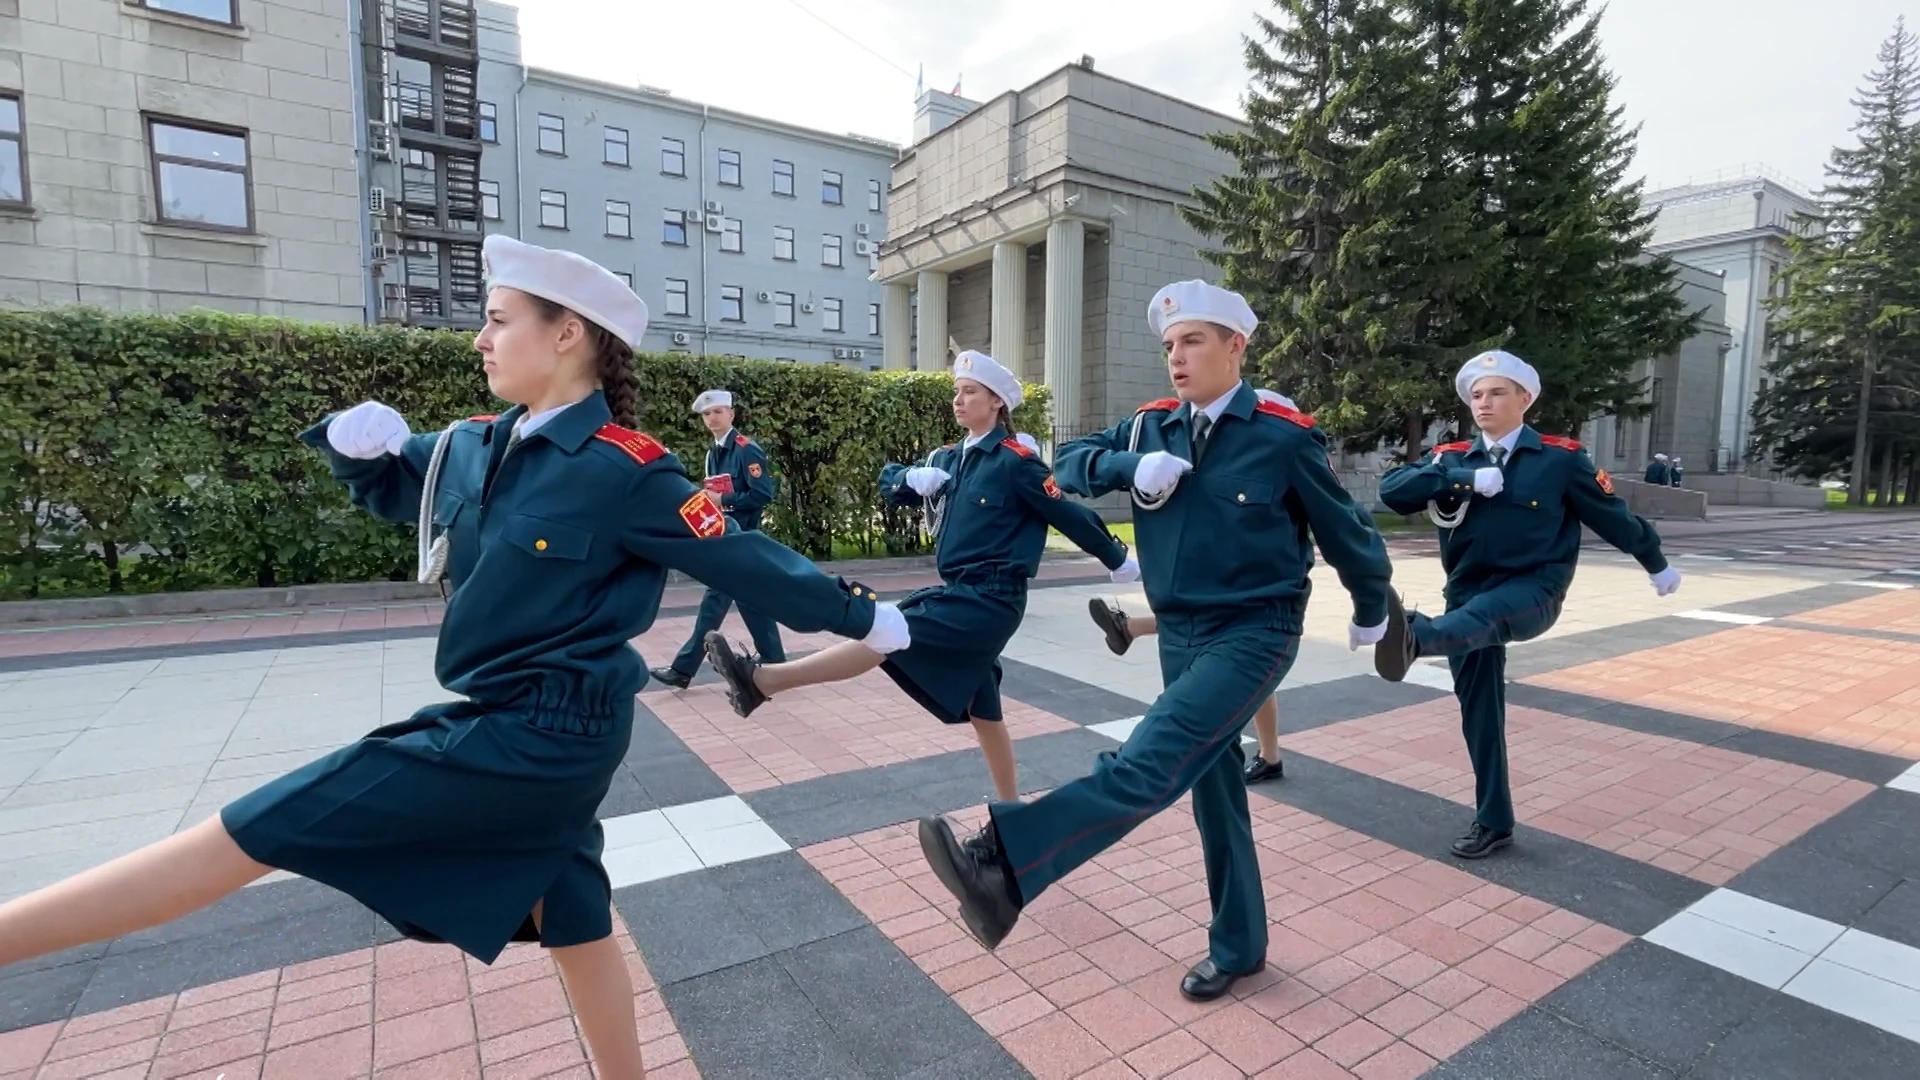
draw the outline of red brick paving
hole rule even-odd
[[[1860,599],[1819,609],[1793,617],[1793,621],[1846,628],[1890,631],[1899,633],[1920,634],[1920,589],[1897,589],[1869,593]]]
[[[720,686],[701,686],[683,692],[661,691],[642,694],[642,701],[735,792],[744,793],[822,776],[914,760],[978,746],[970,725],[943,725],[902,692],[886,674],[875,670],[850,681],[789,691],[763,705],[746,721],[733,713]],[[1074,728],[1069,720],[1004,698],[1005,721],[1014,740]]]
[[[1530,683],[1920,760],[1920,643],[1877,640],[1767,625],[1736,628],[1649,650],[1528,678]]]
[[[1259,799],[1252,808],[1272,926],[1266,972],[1241,981],[1228,999],[1199,1005],[1179,996],[1179,977],[1206,952],[1209,911],[1200,852],[1186,800],[1151,820],[1037,900],[999,951],[988,955],[963,929],[953,899],[927,870],[910,823],[804,848],[801,853],[1036,1077],[1412,1077],[1444,1059],[1625,943],[1628,935],[1296,810]]]
[[[76,1019],[0,1034],[0,1080],[170,1080],[177,1077],[235,1080],[504,1080],[543,1077],[589,1080],[587,1053],[571,1016],[558,974],[548,954],[534,946],[514,945],[490,968],[445,947],[401,942],[222,982]],[[616,914],[616,929],[636,985],[635,1008],[649,1080],[688,1080],[699,1075],[651,977]]]
[[[1509,707],[1507,724],[1509,767],[1517,816],[1523,823],[1718,885],[1874,790],[1873,785],[1800,766],[1526,708]],[[1473,777],[1462,740],[1458,705],[1450,698],[1282,737],[1285,747],[1468,806],[1472,805]]]

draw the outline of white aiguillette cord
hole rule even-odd
[[[423,481],[417,533],[417,581],[422,584],[439,584],[443,601],[448,594],[443,579],[448,557],[448,537],[444,534],[434,538],[432,531],[433,509],[441,471],[453,434],[461,424],[456,421],[442,432],[434,445]]]
[[[932,497],[923,497],[923,527],[929,536],[937,539],[944,517],[947,501],[946,488],[943,484],[943,488]],[[940,448],[930,451],[920,467],[931,468],[934,457]]]
[[[1174,493],[1180,483],[1177,475],[1165,492],[1155,496],[1147,496],[1130,487],[1129,493],[1134,504],[1142,510],[1151,511],[1164,506]],[[1137,454],[1140,435],[1143,425],[1140,419],[1146,415],[1146,410],[1135,413],[1134,423],[1129,433],[1128,452]]]

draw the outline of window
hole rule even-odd
[[[684,279],[666,279],[666,293],[667,299],[665,315],[686,317],[690,314],[689,293],[689,282]]]
[[[775,226],[773,240],[773,257],[780,261],[795,261],[795,232],[792,227],[784,226]]]
[[[661,163],[660,170],[662,174],[677,177],[685,177],[685,144],[683,140],[663,137],[661,141]]]
[[[22,104],[20,96],[9,93],[0,95],[0,203],[25,204],[29,199]]]
[[[142,5],[150,10],[161,11],[225,25],[237,25],[237,0],[143,0]]]
[[[633,276],[631,273],[615,271],[615,275],[631,290],[633,286]]]
[[[736,285],[723,285],[721,289],[721,316],[721,321],[744,322],[743,287]]]
[[[742,223],[740,219],[732,218],[724,218],[722,224],[720,251],[727,253],[743,253]]]
[[[628,202],[607,199],[605,209],[606,219],[605,230],[606,236],[631,239],[631,208]]]
[[[544,189],[539,192],[540,215],[539,223],[542,228],[567,230],[567,198],[566,193]]]
[[[842,300],[833,298],[824,298],[822,302],[823,320],[824,330],[831,332],[843,332]]]
[[[252,225],[248,139],[247,133],[149,117],[148,123],[151,158],[157,201],[157,218],[161,223],[246,232]]]
[[[841,173],[832,171],[822,171],[822,202],[831,205],[843,205],[843,178]]]
[[[500,197],[500,185],[498,181],[488,180],[479,180],[479,187],[483,219],[494,221],[501,220],[502,216]]]
[[[482,101],[478,105],[479,137],[483,142],[498,144],[498,135],[497,126],[498,118],[497,107],[494,103]]]
[[[882,334],[881,321],[882,306],[878,304],[868,304],[868,315],[869,335],[877,337]]]
[[[625,168],[630,166],[630,158],[629,135],[626,129],[608,126],[604,129],[603,146],[603,163]]]
[[[537,149],[539,153],[560,156],[565,156],[565,129],[564,120],[558,116],[542,113],[537,116],[538,133],[537,138]]]
[[[868,208],[870,212],[880,212],[883,208],[883,195],[881,182],[877,180],[870,180],[868,184]]]
[[[794,167],[791,162],[777,160],[773,161],[773,194],[793,197],[795,193]]]
[[[735,150],[721,149],[718,152],[718,184],[725,186],[738,187],[742,186],[741,154]]]
[[[775,318],[775,325],[779,327],[795,327],[795,297],[793,293],[787,292],[776,292],[774,296]]]
[[[684,210],[668,209],[664,211],[662,243],[671,245],[686,246],[688,242],[687,224]]]
[[[838,235],[829,234],[823,236],[821,260],[823,266],[838,267],[843,266],[843,253],[842,238]]]

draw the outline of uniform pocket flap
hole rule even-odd
[[[1201,487],[1215,497],[1240,505],[1254,506],[1271,504],[1274,496],[1274,484],[1269,480],[1221,474],[1197,474]]]
[[[501,535],[504,540],[536,557],[578,560],[586,558],[591,547],[592,533],[588,530],[529,515],[512,515],[504,524]]]

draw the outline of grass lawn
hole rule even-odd
[[[1868,502],[1864,505],[1850,504],[1847,500],[1848,492],[1844,489],[1835,488],[1826,490],[1826,504],[1828,509],[1847,510],[1872,510],[1894,508],[1903,508],[1908,505],[1904,497],[1904,492],[1895,493],[1893,502],[1884,506],[1877,502],[1877,492],[1868,492]]]

